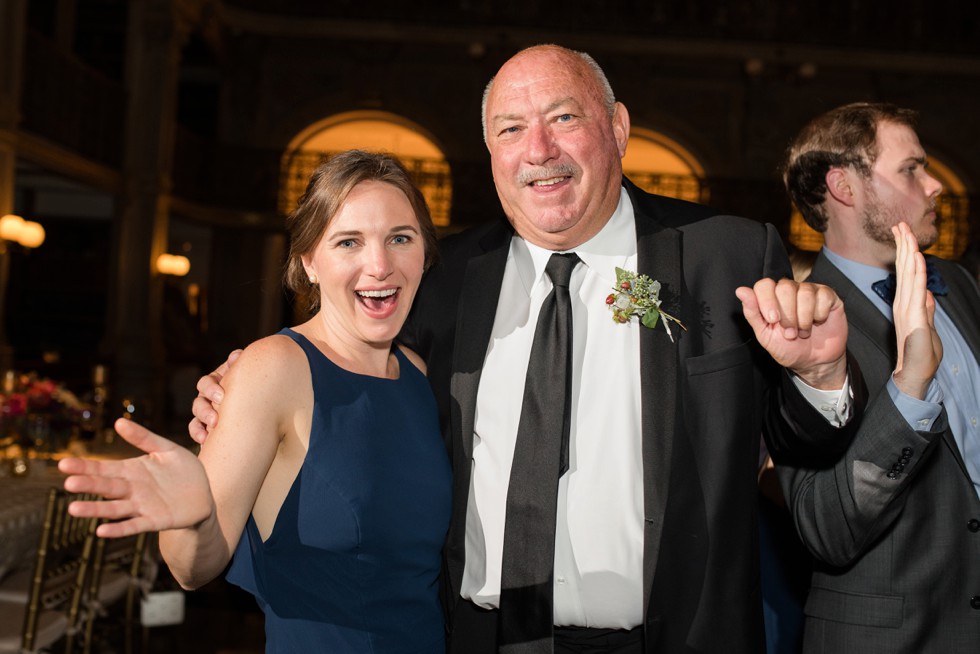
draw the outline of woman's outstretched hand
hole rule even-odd
[[[170,440],[157,435],[131,420],[118,419],[114,428],[124,440],[146,453],[142,456],[121,460],[103,460],[67,458],[59,462],[59,471],[70,475],[63,484],[66,490],[73,493],[89,493],[101,496],[102,500],[73,502],[68,509],[76,517],[97,517],[111,520],[98,527],[97,535],[101,537],[123,537],[138,533],[196,527],[215,514],[214,502],[205,470],[194,454]]]

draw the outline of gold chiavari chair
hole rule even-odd
[[[66,508],[74,499],[92,499],[91,496],[73,495],[53,487],[49,492],[33,572],[29,581],[25,601],[14,599],[0,600],[0,653],[32,654],[46,650],[63,638],[65,654],[73,654],[77,644],[78,628],[90,562],[94,554],[96,519],[72,517]]]
[[[127,538],[115,539],[98,538],[84,601],[86,615],[84,654],[88,654],[94,640],[94,627],[97,620],[107,616],[109,606],[125,598],[125,603],[122,617],[124,630],[122,642],[127,653],[132,652],[135,629],[137,625],[136,610],[142,597],[147,593],[155,577],[157,568],[155,560],[149,554],[151,549],[148,544],[153,535],[142,533]]]

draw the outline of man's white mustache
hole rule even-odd
[[[568,177],[575,176],[578,171],[577,168],[569,164],[557,164],[557,165],[523,170],[518,175],[517,182],[521,185],[527,185],[535,181],[559,177]]]

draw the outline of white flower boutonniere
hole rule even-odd
[[[639,316],[641,325],[653,329],[662,316],[662,323],[670,340],[674,340],[669,324],[673,322],[686,331],[686,327],[675,317],[662,311],[659,296],[661,283],[646,276],[616,267],[616,285],[611,294],[606,299],[606,303],[613,313],[612,319],[618,323],[628,323],[633,316]]]

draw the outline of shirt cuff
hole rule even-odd
[[[941,403],[944,399],[943,391],[935,379],[931,380],[924,399],[920,400],[901,391],[896,385],[892,375],[886,385],[888,393],[900,414],[904,417],[911,429],[918,431],[927,431],[931,430],[942,409]]]
[[[848,374],[840,390],[823,390],[812,387],[795,374],[790,376],[797,388],[806,400],[825,417],[829,423],[835,427],[840,427],[848,423],[851,418],[853,393],[850,383]]]

